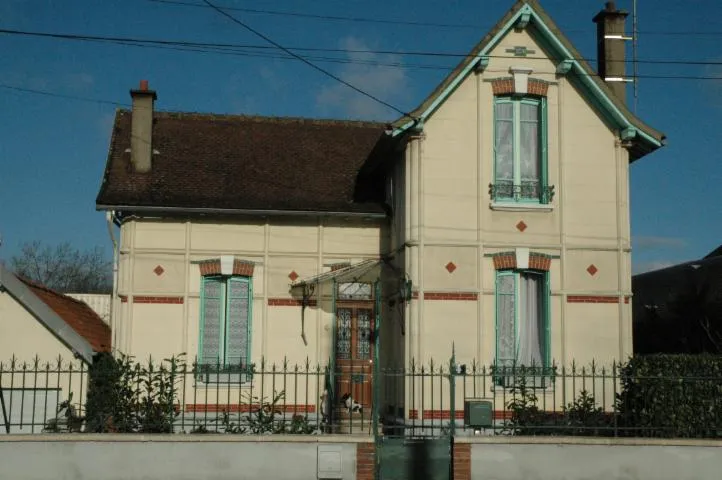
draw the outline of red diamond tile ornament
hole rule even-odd
[[[524,222],[523,220],[516,224],[516,228],[521,232],[524,232],[528,227]]]
[[[592,276],[593,276],[598,272],[598,268],[593,264],[592,264],[585,270]]]
[[[164,272],[164,270],[162,266],[161,265],[157,265],[153,271],[157,276],[161,276]]]
[[[293,271],[287,276],[292,280],[290,281],[294,281],[299,278],[299,275],[294,271]]]
[[[446,269],[449,273],[453,273],[457,268],[457,266],[452,262],[448,262],[445,267]]]

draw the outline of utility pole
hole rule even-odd
[[[633,0],[633,64],[634,86],[633,84],[634,92],[634,97],[633,110],[635,114],[637,113],[638,103],[638,86],[639,82],[638,59],[638,37],[639,33],[638,26],[638,17],[637,0]]]

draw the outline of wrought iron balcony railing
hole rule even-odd
[[[523,181],[519,184],[514,184],[510,182],[502,182],[489,185],[489,190],[492,201],[511,201],[515,202],[524,201],[537,201],[542,204],[550,204],[554,196],[555,190],[555,186],[542,186],[540,181]]]

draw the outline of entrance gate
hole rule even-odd
[[[422,414],[420,419],[407,420],[393,426],[386,424],[376,435],[377,480],[453,480],[453,441],[455,429],[455,362],[453,356],[447,370],[443,367],[437,371],[417,372],[404,372],[404,386],[411,389],[412,395],[429,388],[436,399],[432,401],[427,397],[425,406],[423,401],[420,409]],[[382,382],[384,373],[379,371]],[[431,418],[424,418],[424,413]]]

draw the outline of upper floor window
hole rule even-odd
[[[552,189],[548,187],[547,160],[546,98],[524,97],[496,97],[494,113],[495,121],[495,144],[494,182],[491,186],[492,200],[496,202],[529,202],[546,204],[550,202]]]
[[[212,372],[219,365],[224,369],[242,369],[246,368],[250,359],[250,328],[252,289],[250,277],[242,276],[204,276],[202,280],[201,303],[201,321],[199,349],[199,364],[208,367]]]

